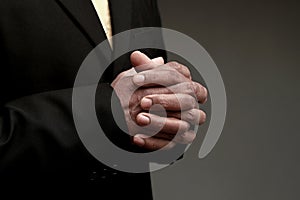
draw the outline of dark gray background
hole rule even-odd
[[[180,31],[190,36],[199,42],[210,54],[219,68],[225,84],[228,98],[228,107],[227,120],[221,137],[211,154],[203,160],[199,160],[197,155],[201,144],[200,135],[186,154],[184,159],[169,167],[152,174],[154,195],[156,200],[203,200],[285,200],[300,200],[300,133],[299,128],[300,95],[299,91],[300,87],[300,50],[299,46],[300,42],[300,4],[296,1],[261,1],[257,0],[247,1],[186,0],[182,1],[166,0],[158,0],[164,27]],[[200,129],[205,130],[205,125]]]

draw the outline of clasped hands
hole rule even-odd
[[[189,69],[185,66],[176,62],[165,63],[162,57],[151,59],[139,51],[136,51],[131,54],[131,62],[134,67],[119,74],[111,85],[119,99],[124,112],[129,134],[133,136],[133,143],[143,148],[150,150],[157,150],[162,148],[167,149],[173,148],[177,143],[184,144],[190,144],[195,138],[196,134],[191,128],[192,125],[200,125],[204,123],[206,119],[206,115],[203,111],[199,109],[199,103],[204,104],[207,100],[207,89],[200,84],[192,80]],[[159,108],[155,111],[154,105],[159,105],[165,110],[164,115]],[[152,108],[153,112],[148,111]]]

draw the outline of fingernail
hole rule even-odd
[[[153,62],[157,64],[163,64],[164,62],[164,61],[163,57],[160,57],[152,59],[152,63]]]
[[[145,79],[144,75],[137,74],[139,75],[135,75],[133,78],[133,82],[137,85],[143,85],[143,84],[145,80]]]
[[[142,138],[138,136],[134,136],[133,140],[135,144],[141,147],[145,145],[145,142],[143,138],[142,140]]]
[[[147,98],[143,98],[141,102],[141,105],[143,109],[149,109],[152,105],[153,104],[152,99]]]
[[[140,51],[134,51],[134,53],[142,54],[141,53]]]
[[[150,124],[150,118],[144,115],[141,114],[137,116],[137,118],[138,124],[142,125],[146,125]]]

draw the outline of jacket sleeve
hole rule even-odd
[[[87,172],[96,165],[101,165],[101,163],[96,161],[87,151],[81,142],[77,134],[73,120],[72,111],[72,89],[63,89],[65,90],[51,91],[20,98],[1,106],[0,119],[0,181],[9,178],[26,175],[25,174],[34,176],[39,173],[61,173],[65,176],[79,175],[85,176],[84,172]],[[112,89],[108,83],[100,83],[98,87],[96,110],[101,112],[106,124],[104,130],[112,135],[118,135],[119,130],[112,117],[110,109],[110,98],[105,98],[111,95]],[[130,145],[130,138],[122,138],[122,143]],[[121,140],[116,139],[116,143]]]

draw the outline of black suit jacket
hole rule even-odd
[[[142,199],[151,198],[150,181],[149,174],[130,174],[115,171],[101,164],[89,154],[80,141],[76,132],[72,116],[71,103],[72,88],[76,74],[83,60],[96,45],[106,39],[103,29],[91,2],[87,0],[0,0],[0,56],[1,60],[0,75],[0,183],[7,186],[13,182],[14,187],[34,184],[45,187],[48,183],[54,183],[53,187],[58,184],[87,185],[102,195],[112,187],[126,195],[134,196],[130,189],[143,193]],[[155,0],[110,0],[113,34],[133,28],[149,26],[161,26],[160,17]],[[129,67],[129,54],[126,54],[108,69],[98,87],[97,109],[105,116],[108,133],[115,142],[125,146],[131,146],[130,140],[124,136],[117,137],[122,134],[112,119],[108,98],[112,90],[109,84],[117,74]],[[165,56],[163,51],[145,50],[150,57]]]

